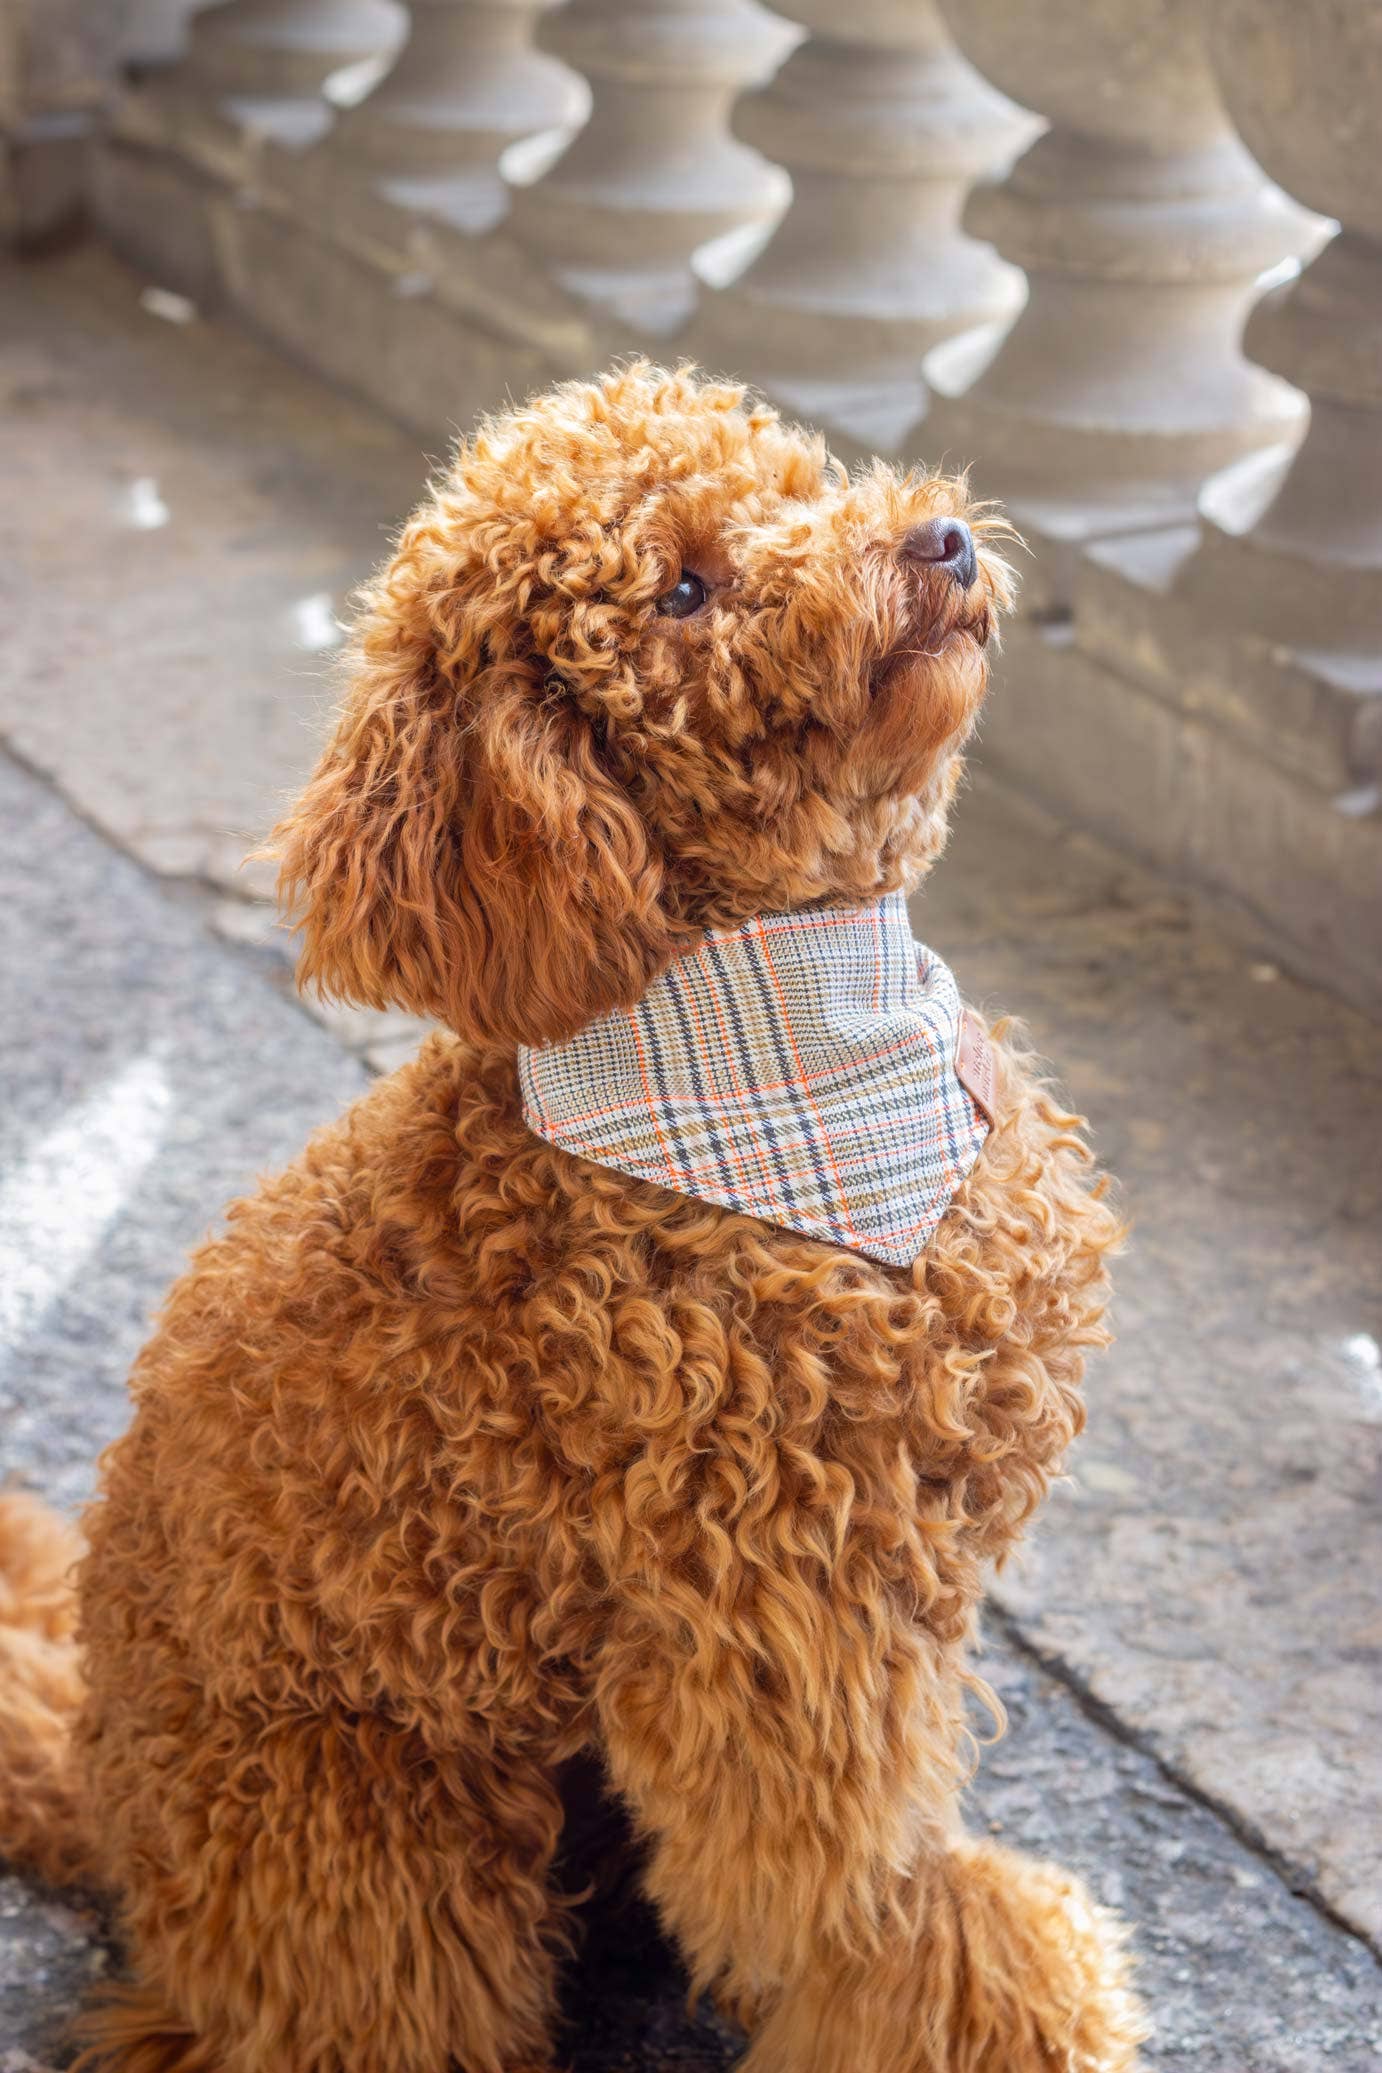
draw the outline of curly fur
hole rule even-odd
[[[759,911],[913,885],[938,852],[1007,579],[980,513],[981,579],[965,594],[900,551],[918,519],[967,509],[963,484],[876,469],[849,482],[815,442],[729,389],[640,366],[550,395],[479,432],[415,515],[364,601],[347,702],[319,770],[280,832],[285,891],[302,919],[304,981],[360,1002],[401,1004],[450,1025],[250,1199],[194,1258],[134,1371],[134,1423],[107,1457],[81,1575],[81,1707],[58,1523],[8,1504],[1,1547],[15,1603],[0,1640],[45,1656],[0,1724],[0,1836],[56,1877],[97,1862],[120,1907],[138,1981],[87,2018],[91,2063],[139,2073],[532,2073],[550,2064],[554,1993],[575,1906],[552,1873],[563,1847],[558,1765],[595,1751],[646,1844],[646,1884],[692,1973],[749,2027],[751,2073],[1125,2073],[1140,2033],[1115,1930],[1067,1877],[960,1833],[954,1805],[969,1759],[962,1709],[983,1563],[1008,1551],[1080,1426],[1083,1359],[1103,1338],[1104,1258],[1118,1236],[1078,1131],[999,1029],[998,1126],[920,1262],[907,1273],[579,1161],[526,1132],[515,1087],[515,1044],[559,1038],[642,988],[703,930]],[[706,579],[709,602],[686,621],[655,610],[685,566]]]

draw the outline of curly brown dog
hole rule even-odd
[[[1081,1425],[1081,1368],[1102,1337],[1106,1255],[1119,1234],[1077,1132],[1009,1042],[995,1040],[994,1129],[915,1265],[904,1269],[572,1156],[524,1126],[515,1057],[633,1004],[711,929],[914,886],[940,851],[1007,575],[961,483],[876,467],[850,481],[816,441],[730,389],[640,366],[542,397],[466,442],[365,597],[344,713],[314,778],[279,832],[285,890],[304,927],[303,979],[333,995],[435,1017],[449,1028],[317,1137],[198,1251],[133,1374],[134,1423],[107,1457],[75,1603],[67,1594],[68,1529],[26,1499],[0,1516],[0,1839],[55,1881],[86,1875],[117,1895],[137,1983],[89,2015],[91,2062],[138,2073],[502,2073],[549,2066],[556,1980],[575,1906],[552,1875],[563,1848],[557,1766],[595,1752],[646,1848],[646,1885],[693,1976],[750,2030],[750,2073],[1120,2073],[1142,2033],[1115,1930],[1069,1876],[961,1832],[968,1655],[984,1563],[1007,1553]],[[914,551],[939,516],[978,556]]]

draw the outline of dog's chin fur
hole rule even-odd
[[[962,485],[877,469],[849,483],[814,442],[724,387],[640,367],[541,399],[466,445],[367,594],[339,731],[279,838],[310,984],[451,1023],[231,1216],[177,1285],[134,1374],[134,1423],[107,1456],[81,1575],[80,1657],[64,1527],[35,1507],[0,1503],[0,1843],[52,1876],[97,1878],[116,1895],[136,1977],[88,2015],[89,2066],[143,2073],[531,2073],[551,2064],[558,1969],[575,1910],[562,1876],[562,1764],[592,1756],[626,1805],[646,1853],[646,1885],[688,1966],[752,2031],[749,2073],[1127,2073],[1140,2032],[1117,1932],[1068,1877],[959,1832],[969,1648],[985,1563],[1005,1557],[1080,1425],[1083,1360],[1104,1339],[1105,1259],[1120,1234],[1078,1133],[1011,1035],[995,1029],[995,1129],[922,1258],[906,1272],[574,1159],[523,1127],[513,1046],[562,1034],[641,988],[714,920],[912,883],[938,852],[985,677],[985,637],[1007,585],[979,513],[980,583],[968,598],[903,570],[895,546],[920,515],[969,511]],[[656,602],[697,561],[716,576],[703,614],[674,626]]]

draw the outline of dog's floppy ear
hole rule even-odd
[[[599,1013],[634,1002],[652,977],[694,936],[665,913],[663,870],[635,808],[601,767],[589,720],[568,701],[549,694],[534,665],[514,655],[493,659],[495,642],[455,630],[415,586],[403,551],[369,594],[353,650],[350,688],[333,738],[299,802],[275,831],[282,903],[303,934],[298,983],[328,996],[376,1008],[396,1006],[443,1021],[472,1041],[536,1044],[568,1036]]]

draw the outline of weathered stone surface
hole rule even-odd
[[[91,1986],[118,1968],[118,1955],[109,1941],[97,1907],[83,1896],[40,1892],[0,1869],[0,2073],[49,2073],[50,2066],[71,2056],[63,2031]]]
[[[584,80],[532,46],[533,17],[551,0],[425,0],[410,10],[384,6],[402,48],[335,71],[319,92],[315,77],[351,35],[378,34],[381,0],[299,0],[285,13],[263,0],[234,0],[196,18],[189,60],[122,93],[92,159],[91,201],[100,225],[125,256],[210,306],[230,304],[248,324],[441,446],[455,424],[552,374],[584,372],[597,358],[591,315],[510,237],[488,231],[508,207],[507,176],[533,178],[559,150],[590,105]],[[249,63],[242,91],[223,74]],[[617,328],[619,350],[636,344],[622,326]]]
[[[90,252],[0,282],[8,322],[0,359],[0,405],[10,494],[0,511],[0,592],[8,645],[0,688],[0,734],[30,763],[53,776],[82,812],[160,873],[212,882],[243,896],[270,889],[272,868],[245,859],[311,767],[336,690],[333,664],[351,589],[387,549],[389,533],[421,490],[429,456],[377,420],[298,376],[241,336],[201,322],[166,324],[140,308],[141,279]],[[357,1034],[361,1045],[396,1034],[382,1022]]]
[[[0,512],[7,648],[0,729],[25,758],[55,776],[87,815],[160,868],[246,889],[238,864],[311,763],[334,691],[330,670],[350,589],[387,548],[388,533],[418,494],[427,464],[423,451],[321,388],[298,378],[231,331],[161,322],[139,308],[140,279],[91,253],[3,283],[6,323],[0,382],[9,493]]]
[[[367,1085],[365,1070],[286,996],[275,960],[215,944],[194,905],[171,895],[79,821],[51,790],[0,754],[0,1146],[0,1483],[15,1476],[70,1509],[89,1494],[96,1454],[127,1422],[126,1372],[164,1290],[228,1201],[297,1153],[307,1135]],[[70,1895],[35,1896],[12,1877],[0,1877],[0,2067],[11,2073],[6,2049],[48,2059],[86,1984],[107,1970],[108,1949],[93,1908]]]
[[[364,1069],[290,999],[278,962],[214,944],[194,904],[166,896],[143,870],[83,827],[50,791],[5,758],[0,763],[0,968],[8,975],[0,1003],[0,1474],[20,1470],[66,1504],[85,1497],[96,1453],[125,1422],[124,1377],[163,1290],[227,1201],[297,1153],[308,1132],[368,1084]]]
[[[915,910],[919,930],[949,958],[970,998],[1023,1016],[1095,1127],[1098,1150],[1121,1180],[1134,1235],[1117,1275],[1118,1344],[1091,1376],[1091,1432],[1076,1458],[1074,1486],[1051,1503],[1027,1564],[1001,1581],[1000,1594],[1039,1645],[1066,1660],[1083,1685],[1274,1848],[1361,1931],[1382,1935],[1378,1837],[1382,1834],[1381,1519],[1375,1498],[1382,1455],[1382,1174],[1382,1045],[1376,1025],[1280,972],[1269,945],[1246,946],[1164,887],[1006,795],[981,787],[961,805],[954,845]]]
[[[1183,574],[1207,553],[1204,535],[1197,527],[1187,526],[1101,544],[1084,555],[1073,588],[1079,650],[1107,670],[1145,686],[1186,715],[1199,716],[1229,737],[1224,750],[1243,749],[1326,796],[1351,793],[1382,776],[1382,700],[1356,691],[1259,627],[1236,626],[1231,618],[1197,610],[1182,588]]]
[[[1255,689],[1260,704],[1283,715],[1282,735],[1268,756],[1257,749],[1266,723],[1260,710],[1250,718],[1242,703],[1252,656],[1232,665],[1212,637],[1205,641],[1141,569],[1133,582],[1127,564],[1146,549],[1146,538],[1101,549],[1099,572],[1090,567],[1080,585],[1097,653],[1084,646],[1084,628],[1019,621],[1008,628],[986,739],[991,766],[1015,786],[1177,879],[1227,896],[1261,931],[1282,964],[1330,986],[1373,1014],[1382,1011],[1382,814],[1376,788],[1324,789],[1317,780],[1356,730],[1322,707],[1312,744],[1290,769],[1284,715],[1297,714],[1310,697],[1308,683],[1265,657]],[[1333,742],[1323,723],[1333,718]]]
[[[1139,1980],[1157,2030],[1145,2058],[1159,2073],[1372,2073],[1382,2060],[1382,1972],[1372,1954],[1324,1920],[1211,1813],[1189,1801],[1146,1755],[1112,1738],[1021,1653],[997,1640],[986,1669],[1010,1716],[1009,1734],[983,1757],[969,1818],[1007,1842],[1062,1861],[1083,1872],[1095,1895],[1131,1923]]]
[[[458,318],[436,276],[426,266],[445,246],[441,226],[426,230],[424,262],[413,275],[382,272],[343,247],[299,228],[290,219],[265,209],[221,203],[214,214],[221,275],[229,298],[242,317],[288,352],[420,433],[434,455],[443,452],[458,428],[471,426],[476,416],[544,385],[553,377],[548,342],[557,324],[548,301],[537,310],[534,339],[521,342],[512,323],[496,324],[492,311],[468,321],[484,298],[477,288],[466,317]],[[502,248],[495,263],[506,264]]]
[[[172,163],[144,148],[124,148],[107,133],[93,144],[88,201],[96,225],[120,250],[126,262],[148,279],[192,298],[204,312],[216,309],[224,298],[212,233],[213,209],[218,197],[214,183],[197,167]]]

